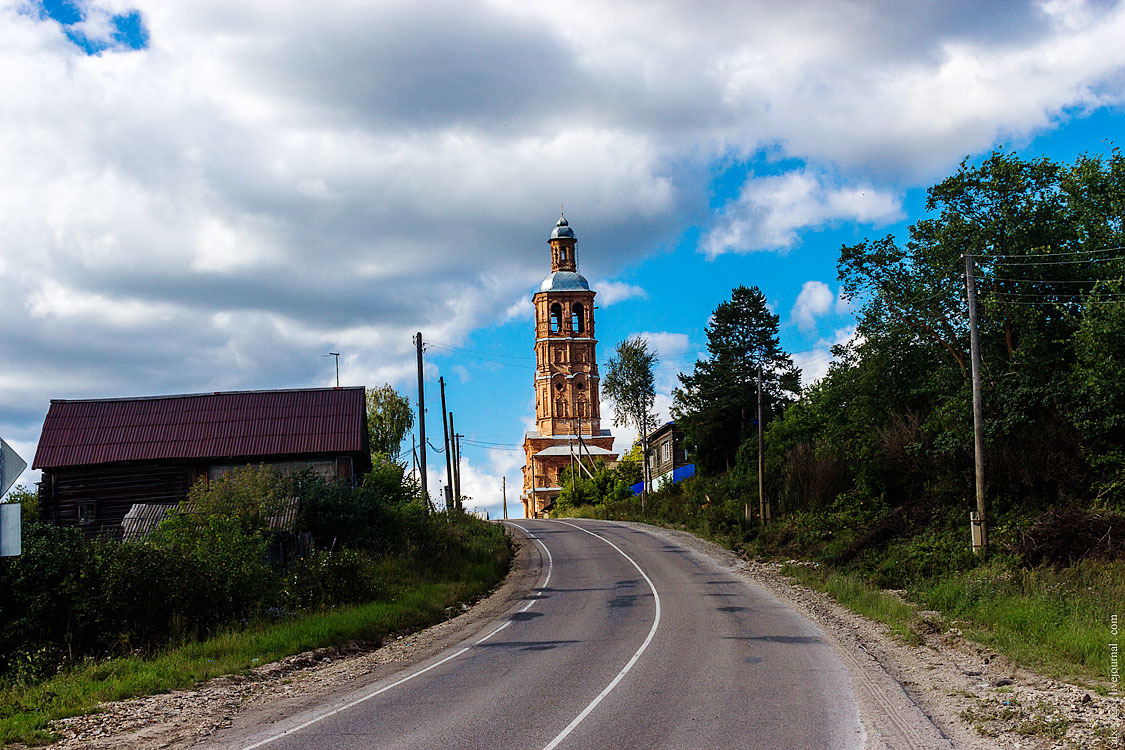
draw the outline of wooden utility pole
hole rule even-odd
[[[506,500],[506,476],[502,476],[502,488],[503,510],[503,519],[508,521],[508,512]]]
[[[415,339],[417,354],[418,400],[418,417],[420,448],[420,468],[421,486],[425,507],[428,513],[430,502],[427,483],[425,415],[423,365],[423,342],[421,333],[417,332]]]
[[[766,523],[769,517],[767,505],[764,493],[764,434],[762,400],[762,368],[760,364],[758,369],[757,400],[758,444],[758,473],[759,509],[760,517],[762,524]]]
[[[979,526],[980,540],[979,553],[986,556],[988,549],[988,541],[984,487],[983,426],[983,412],[980,369],[981,369],[973,258],[969,249],[965,252],[966,270],[966,289],[970,328],[970,335],[974,436],[975,470],[975,485],[977,512],[976,522]]]
[[[461,455],[460,444],[460,439],[462,436],[455,432],[454,421],[453,411],[449,412],[449,423],[451,438],[451,442],[453,449],[452,463],[453,467],[453,481],[454,503],[456,508],[460,510],[462,506],[460,480],[460,459]]]
[[[452,508],[452,462],[450,436],[448,414],[446,408],[445,385],[443,376],[439,376],[439,381],[441,396],[442,419],[443,423],[444,447],[447,473],[446,480],[447,494],[445,499],[447,511]]]

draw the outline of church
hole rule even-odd
[[[536,429],[525,434],[522,500],[526,518],[544,518],[561,489],[561,472],[579,462],[588,467],[597,459],[616,460],[611,432],[600,427],[599,376],[596,355],[594,292],[578,270],[576,254],[577,237],[565,218],[561,216],[550,235],[551,269],[534,295],[536,364],[534,384],[536,403]]]

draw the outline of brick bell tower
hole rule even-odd
[[[536,431],[526,433],[524,444],[526,463],[523,469],[523,500],[526,518],[544,517],[561,489],[561,472],[579,461],[589,468],[594,459],[616,460],[612,434],[601,428],[594,314],[594,292],[577,269],[575,233],[561,215],[548,240],[551,252],[551,270],[533,297],[536,320],[535,353]]]

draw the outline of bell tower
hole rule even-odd
[[[539,517],[547,512],[561,488],[560,471],[578,461],[589,467],[596,458],[612,460],[617,457],[612,451],[613,439],[608,430],[602,430],[600,420],[599,381],[596,353],[594,292],[578,270],[576,251],[577,238],[565,218],[560,216],[548,240],[551,253],[551,270],[533,297],[536,321],[535,341],[536,365],[534,386],[536,401],[536,431],[525,436],[524,501],[526,517]]]

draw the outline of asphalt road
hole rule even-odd
[[[862,733],[847,671],[818,628],[768,594],[739,579],[708,558],[634,527],[592,520],[513,521],[514,533],[531,537],[537,585],[501,619],[464,633],[463,641],[424,661],[281,720],[223,741],[244,748],[522,748],[776,748],[841,750],[862,745]]]

